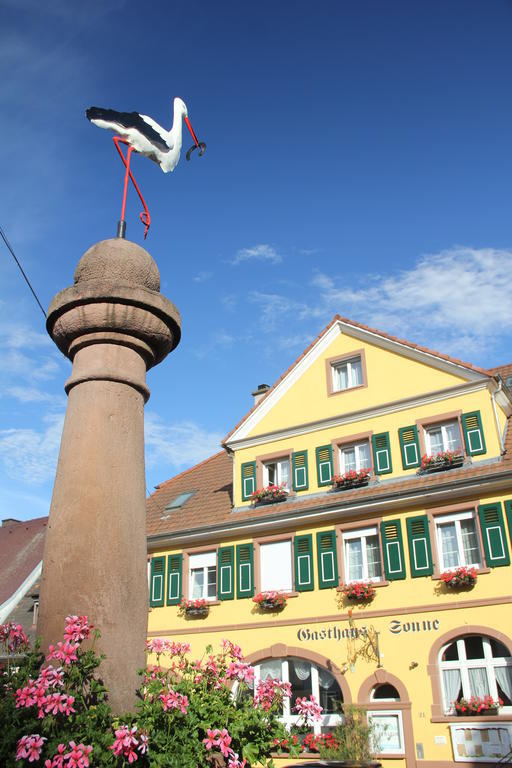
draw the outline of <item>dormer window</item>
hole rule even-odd
[[[457,420],[447,421],[448,422],[434,424],[425,428],[427,455],[433,455],[443,451],[453,451],[460,450],[462,453],[462,442],[459,424]]]
[[[358,356],[332,365],[333,387],[333,391],[337,392],[359,386],[363,385],[363,379],[362,364],[360,356]]]
[[[372,467],[369,444],[368,440],[350,445],[341,445],[339,449],[340,471],[342,475],[352,470],[357,471],[364,469],[368,469]]]

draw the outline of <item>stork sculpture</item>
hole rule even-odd
[[[190,159],[191,154],[195,149],[199,149],[199,155],[203,155],[206,148],[205,142],[199,142],[189,120],[187,107],[181,98],[174,98],[173,122],[172,127],[169,132],[148,116],[134,112],[120,112],[110,109],[92,107],[86,110],[86,116],[95,126],[113,130],[117,135],[112,138],[125,166],[125,176],[122,209],[117,233],[118,237],[124,237],[126,228],[125,214],[128,179],[130,178],[145,209],[140,215],[141,220],[145,227],[145,239],[151,222],[149,211],[143,197],[130,169],[131,152],[136,151],[157,163],[165,173],[172,172],[179,161],[182,145],[182,118],[183,118],[195,144],[186,152],[186,160]],[[126,159],[118,143],[125,143],[128,147]]]

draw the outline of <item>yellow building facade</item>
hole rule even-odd
[[[512,751],[512,602],[510,553],[512,530],[512,433],[508,426],[512,408],[512,365],[487,371],[336,316],[272,388],[260,388],[255,405],[224,440],[222,452],[159,486],[148,502],[148,551],[151,559],[149,635],[190,642],[196,655],[228,638],[239,644],[256,669],[256,678],[279,677],[292,683],[292,701],[282,712],[286,723],[294,724],[294,697],[315,695],[325,709],[315,733],[327,732],[338,720],[342,703],[363,704],[374,726],[378,756],[385,766],[434,768],[495,763]],[[491,697],[497,707],[473,716],[459,711],[470,697]],[[274,591],[287,598],[284,607],[274,609],[253,599]],[[187,613],[179,607],[182,600],[204,600],[207,609]],[[454,575],[459,568],[468,584],[456,587]],[[268,485],[280,488],[269,499]]]

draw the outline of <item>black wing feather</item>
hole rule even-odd
[[[139,113],[135,112],[120,112],[110,109],[91,107],[86,110],[86,116],[90,121],[98,119],[114,123],[125,128],[135,128],[149,140],[163,151],[168,151],[169,147],[162,138],[158,132],[141,117]]]

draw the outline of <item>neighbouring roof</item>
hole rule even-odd
[[[317,336],[312,342],[278,379],[239,421],[230,431],[222,441],[222,445],[226,445],[229,439],[233,434],[243,423],[266,399],[318,342],[335,323],[340,322],[354,327],[409,348],[457,365],[485,376],[492,376],[497,369],[488,370],[445,354],[397,337],[382,331],[349,319],[336,314],[333,318]]]
[[[7,522],[0,527],[0,606],[13,595],[30,575],[42,560],[43,556],[43,548],[46,526],[49,518],[45,517],[19,522]]]

